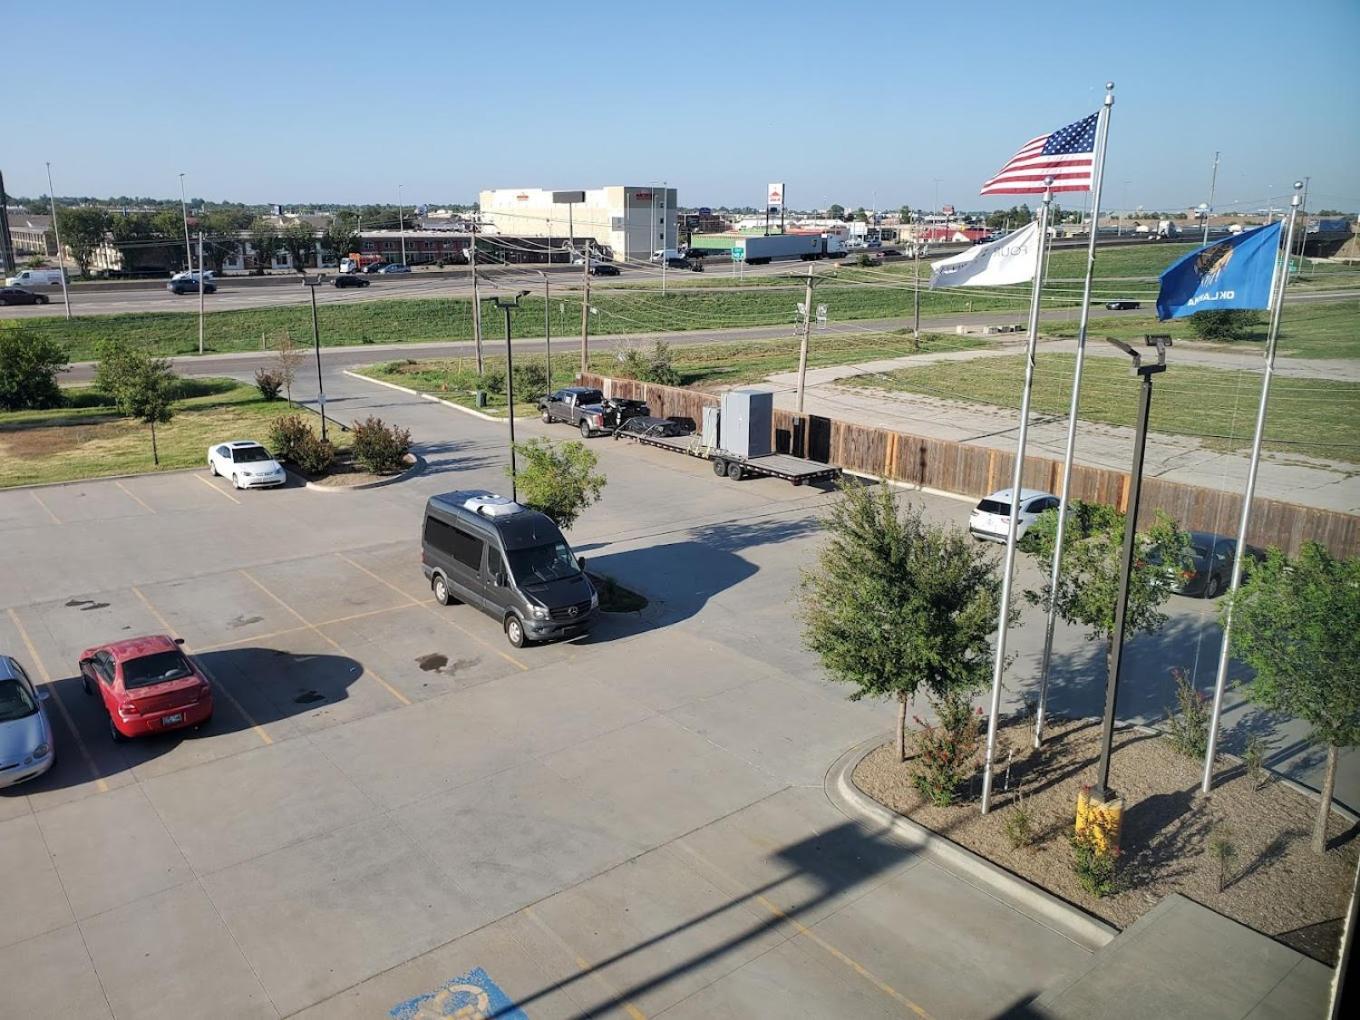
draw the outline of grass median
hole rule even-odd
[[[0,414],[0,487],[172,470],[204,466],[208,445],[228,439],[252,438],[267,443],[270,422],[276,417],[295,411],[285,400],[264,401],[255,387],[229,379],[180,380],[182,397],[175,401],[175,415],[170,422],[156,427],[160,466],[153,465],[149,425],[119,416],[104,396],[88,388],[73,388],[67,392],[74,405],[59,409]]]
[[[1200,438],[1213,448],[1238,450],[1251,446],[1261,379],[1259,371],[1229,370],[1175,364],[1155,379],[1150,428],[1159,432]],[[1360,446],[1353,427],[1360,410],[1360,384],[1278,376],[1273,380],[1265,443],[1268,449],[1345,463],[1360,463]],[[948,400],[976,402],[1011,408],[1019,407],[1024,370],[1023,355],[927,365],[844,381],[846,385],[883,390],[910,392]],[[1082,382],[1081,419],[1132,427],[1138,404],[1137,385],[1125,360],[1088,357]],[[1043,353],[1036,364],[1032,404],[1033,414],[1065,417],[1069,405],[1074,358],[1070,355]]]

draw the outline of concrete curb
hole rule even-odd
[[[886,484],[892,487],[937,496],[943,497],[970,504],[976,503],[979,497],[942,490],[914,483],[888,479],[878,476],[842,468],[843,474],[881,484]]]
[[[1081,946],[1093,952],[1105,946],[1119,934],[1118,930],[1077,907],[917,823],[888,809],[859,790],[852,778],[855,768],[870,752],[888,742],[886,733],[857,745],[840,756],[827,772],[823,786],[829,799],[847,817],[864,819],[890,830],[893,834],[928,858]]]
[[[195,473],[206,470],[201,466],[160,471],[156,470],[142,472],[113,475],[102,475],[57,482],[37,483],[0,487],[0,492],[6,492],[58,488],[97,482],[117,481],[138,478],[164,476]]]
[[[417,454],[408,454],[414,461],[403,471],[395,475],[375,481],[348,486],[328,486],[308,480],[296,472],[288,469],[288,473],[302,481],[307,490],[329,493],[339,493],[374,489],[398,483],[420,474],[427,467],[427,462]]]
[[[509,419],[484,413],[441,398],[433,394],[427,393],[382,380],[375,379],[348,369],[343,369],[342,374],[357,379],[392,389],[427,400],[484,420],[500,423],[505,422]],[[533,416],[517,416],[515,421],[526,421],[533,420]]]

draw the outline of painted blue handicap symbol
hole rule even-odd
[[[459,1020],[527,1020],[526,1015],[518,1009],[482,968],[478,967],[466,974],[452,979],[434,991],[396,1004],[388,1013],[395,1020],[436,1020],[440,1018],[455,1018]]]

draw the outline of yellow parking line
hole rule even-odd
[[[273,592],[247,571],[240,568],[239,573],[296,618],[309,629],[346,657],[353,658],[342,646]],[[371,677],[384,688],[398,701],[404,705],[412,704],[410,699],[386,681],[371,667],[363,665],[364,674]]]
[[[217,651],[253,641],[264,641],[310,629],[314,626],[311,623],[261,634],[251,635],[213,645],[199,646],[197,652]],[[408,603],[344,616],[317,622],[315,627],[321,627],[350,622],[379,615],[407,610],[414,607]]]
[[[204,476],[195,474],[193,476],[218,494],[226,498],[239,505],[240,501],[233,495],[219,488]]]
[[[273,744],[272,737],[258,724],[244,707],[231,693],[207,668],[200,660],[196,659],[197,664],[213,685],[215,691],[221,694],[247,723],[265,745]],[[135,584],[131,589],[137,596],[169,635],[173,636],[175,629],[145,594]],[[183,647],[186,654],[194,654],[186,640]]]
[[[30,494],[33,498],[46,513],[53,523],[60,525],[62,521],[38,495],[35,491],[29,490]]]
[[[509,654],[465,628],[443,614],[436,612],[433,608],[433,603],[416,599],[381,576],[358,563],[346,554],[337,552],[335,555],[405,598],[413,605],[421,606],[444,622],[458,630],[485,648],[493,652],[523,671],[527,671],[529,667]]]
[[[103,778],[93,758],[76,727],[73,719],[61,698],[43,661],[14,609],[10,607],[7,612],[20,637],[44,684],[51,689],[52,696],[96,783],[99,792],[106,792],[110,789],[107,781]]]
[[[124,485],[121,481],[115,480],[115,485],[135,502],[149,513],[156,514],[155,510],[147,504]]]
[[[527,906],[520,911],[527,918],[556,944],[564,953],[572,958],[580,970],[593,978],[606,993],[615,1001],[621,1000],[621,996],[617,988],[597,969],[586,959],[577,953],[556,930],[552,928],[535,913],[531,907]],[[630,1002],[622,1001],[621,1007],[631,1020],[648,1020],[646,1014]]]

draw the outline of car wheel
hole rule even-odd
[[[215,463],[210,457],[208,463],[209,470],[212,477],[218,477],[218,472],[216,468]]]
[[[1221,582],[1217,575],[1212,575],[1206,583],[1204,591],[1204,597],[1206,600],[1215,598],[1219,593],[1221,589]]]
[[[592,429],[589,422],[583,420],[580,424],[580,433],[583,439],[589,439],[592,434]]]
[[[196,732],[208,727],[211,723],[214,715],[211,713],[198,724],[193,728]]]
[[[552,424],[554,420],[547,410],[542,410],[541,419],[544,424]]]
[[[727,478],[734,481],[741,480],[743,476],[743,469],[740,463],[735,461],[728,463],[726,473]]]
[[[241,487],[239,483],[239,479],[237,475],[233,474],[231,478],[232,485],[235,489],[239,490]]]
[[[511,615],[506,618],[504,629],[508,641],[514,648],[522,648],[527,643],[522,622],[515,615]]]
[[[46,305],[49,303],[48,297],[44,295],[37,295],[35,304]]]
[[[719,477],[724,477],[727,472],[727,462],[720,458],[718,458],[713,461],[713,470],[715,475]]]
[[[432,589],[436,602],[442,606],[448,606],[452,604],[453,600],[452,596],[446,581],[442,575],[436,575],[432,582]]]
[[[118,730],[111,713],[108,717],[110,734],[112,742],[117,743],[123,743],[127,738]]]

